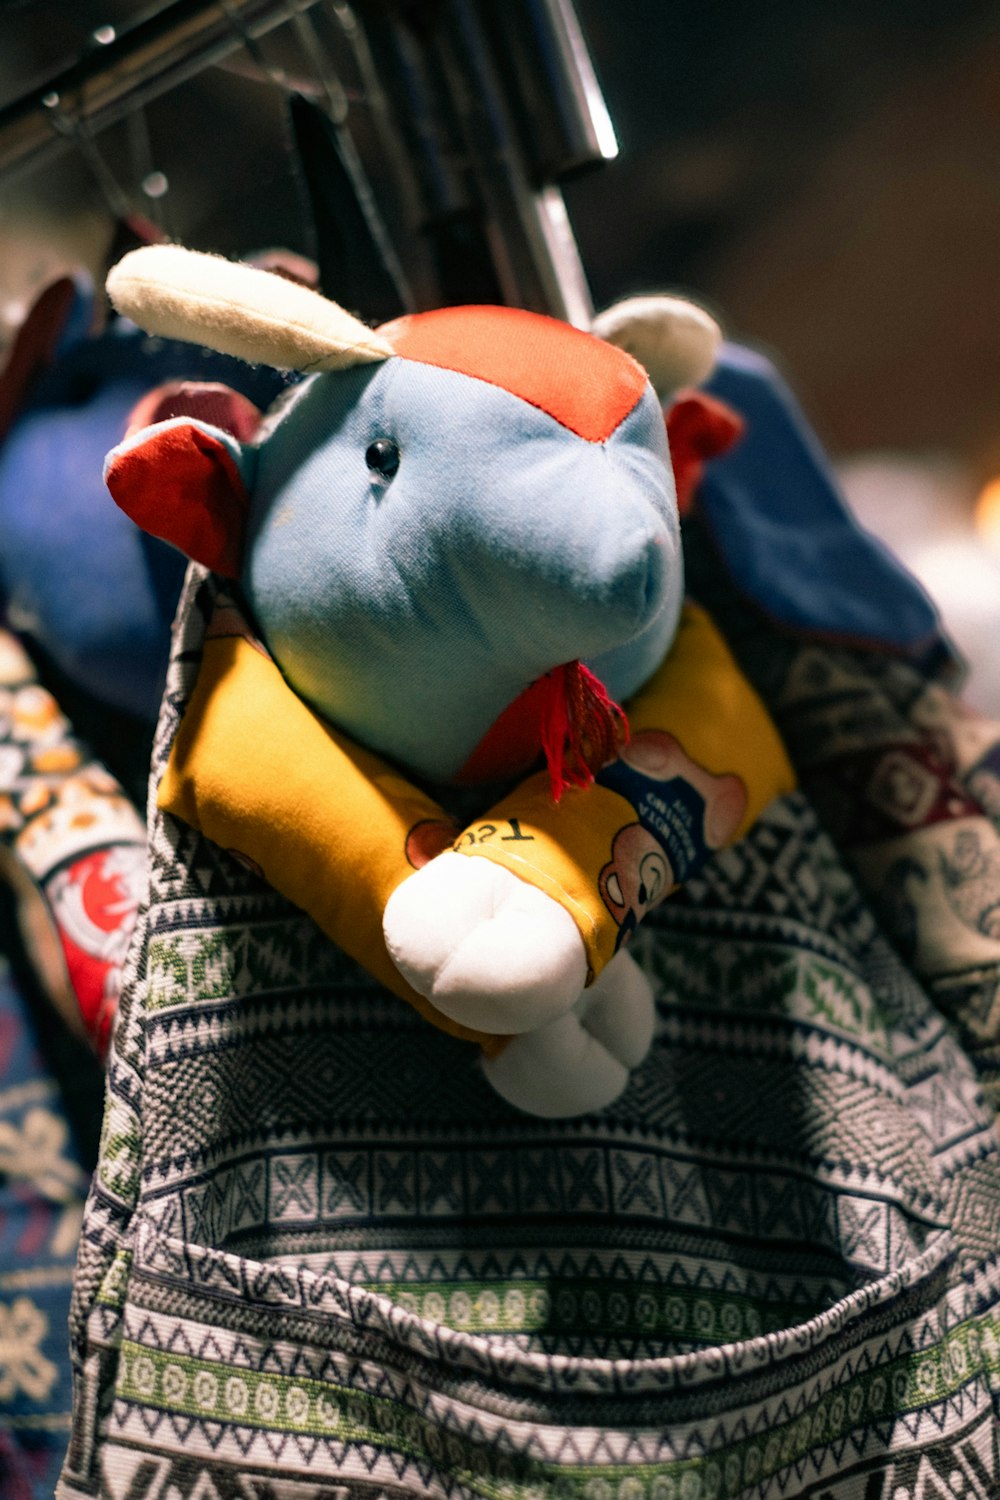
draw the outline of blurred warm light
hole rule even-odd
[[[975,503],[974,518],[976,528],[983,540],[994,550],[1000,551],[1000,475],[987,483],[981,491]]]
[[[947,536],[916,548],[907,560],[913,572],[924,586],[955,635],[961,638],[966,625],[979,632],[989,626],[991,641],[1000,623],[1000,572],[997,558],[975,537]],[[996,542],[1000,548],[1000,532]]]
[[[938,610],[945,630],[968,669],[963,689],[964,700],[990,718],[1000,720],[1000,654],[996,644],[1000,636],[1000,473],[980,489],[964,464],[942,455],[881,453],[859,454],[837,467],[848,503],[862,525],[885,543],[923,586]]]

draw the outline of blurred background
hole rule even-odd
[[[578,0],[575,10],[618,140],[600,166],[569,164],[558,181],[595,305],[644,289],[678,288],[710,305],[731,336],[765,348],[781,366],[838,468],[846,493],[864,523],[886,538],[930,589],[971,669],[968,694],[981,708],[1000,711],[1000,365],[1000,5],[994,0],[768,0],[756,5],[683,0]],[[358,0],[354,7],[332,3],[287,7],[289,20],[254,36],[239,5],[217,7],[239,46],[97,135],[74,138],[72,116],[52,116],[65,149],[5,169],[0,177],[0,346],[9,341],[36,291],[57,272],[81,263],[100,276],[125,214],[138,211],[187,244],[234,255],[274,245],[316,257],[300,152],[293,149],[287,98],[292,88],[345,117],[397,247],[414,252],[420,229],[399,173],[379,165],[399,125],[378,86],[393,87],[377,50],[366,59],[349,30],[353,19],[377,33],[387,10],[406,12],[417,33],[449,5]],[[157,9],[113,0],[16,0],[0,10],[0,106],[9,105]],[[419,301],[433,296],[417,253],[410,270]],[[502,28],[511,6],[478,4]],[[518,38],[507,36],[513,68]]]

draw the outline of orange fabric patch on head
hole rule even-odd
[[[647,385],[647,374],[630,355],[596,337],[551,318],[514,308],[486,306],[447,308],[405,316],[384,326],[379,331],[402,357],[483,380],[504,389],[546,413],[574,433],[591,442],[605,442],[637,404]]]

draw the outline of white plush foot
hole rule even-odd
[[[492,861],[446,851],[410,876],[389,897],[382,927],[389,954],[406,980],[448,1017],[472,1028],[491,1033],[514,1034],[542,1026],[568,1011],[584,988],[587,966],[585,949],[575,922],[559,903]]]
[[[630,1071],[587,1031],[572,1011],[536,1030],[515,1037],[496,1058],[484,1058],[483,1067],[488,1081],[499,1095],[528,1114],[544,1118],[566,1118],[603,1109],[617,1098],[627,1085]]]
[[[495,1091],[517,1108],[542,1118],[565,1118],[606,1108],[625,1090],[632,1068],[642,1061],[652,1041],[654,1018],[653,992],[644,974],[627,954],[620,952],[569,1012],[537,1030],[515,1037],[497,1057],[483,1059],[484,1072]]]
[[[628,952],[620,950],[604,969],[592,985],[584,991],[574,1009],[582,1024],[614,1057],[631,1069],[639,1065],[648,1053],[653,1037],[655,1021],[655,1007],[650,980]]]

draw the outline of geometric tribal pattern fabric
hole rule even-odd
[[[719,581],[719,571],[700,526],[693,520],[685,536],[685,555],[701,596],[719,620],[745,671],[768,702],[814,809],[856,875],[883,928],[939,1009],[952,1020],[994,1108],[1000,1108],[1000,726],[967,710],[941,682],[925,676],[905,658],[799,639],[776,631]]]
[[[50,1500],[62,1463],[70,1427],[71,1389],[65,1349],[71,1282],[88,1181],[81,1159],[60,1077],[43,1048],[36,1014],[37,996],[26,995],[5,958],[0,959],[0,1494],[7,1500]],[[101,1096],[83,1097],[88,1083],[98,1082],[96,1066],[83,1078],[74,1103],[97,1105]],[[0,923],[4,953],[9,949],[12,923],[5,916]]]
[[[620,1100],[602,1114],[564,1122],[530,1119],[505,1106],[480,1077],[474,1050],[436,1031],[373,983],[237,860],[164,815],[151,817],[151,883],[132,948],[110,1062],[103,1148],[88,1205],[74,1298],[75,1426],[59,1492],[64,1500],[322,1500],[413,1496],[588,1500],[773,1500],[995,1500],[1000,1491],[1000,1136],[975,1068],[952,1026],[880,924],[856,870],[817,819],[813,797],[799,792],[772,805],[744,843],[722,853],[641,928],[632,949],[655,985],[659,1023],[653,1051]],[[195,571],[185,600],[153,767],[161,768],[196,670],[212,588]]]

